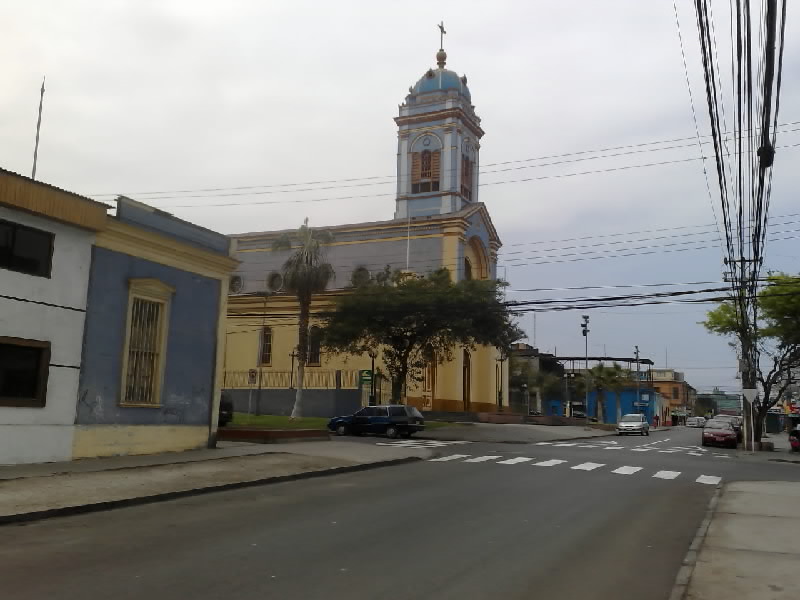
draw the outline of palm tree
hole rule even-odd
[[[313,295],[324,291],[334,276],[333,266],[325,261],[324,245],[332,242],[333,236],[327,231],[310,229],[307,217],[302,226],[292,234],[285,233],[274,241],[273,251],[293,250],[283,266],[283,284],[285,289],[297,297],[299,306],[297,360],[298,367],[296,396],[291,418],[302,417],[302,400],[304,380],[304,371],[308,356],[309,334],[309,316]]]
[[[626,372],[619,364],[615,363],[610,368],[601,363],[591,368],[588,374],[591,388],[597,392],[597,399],[595,409],[595,415],[599,422],[605,422],[605,411],[604,409],[606,392],[615,392],[616,396],[616,404],[617,422],[621,417],[621,409],[619,392],[623,389],[625,383],[628,379]]]

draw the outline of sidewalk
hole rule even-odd
[[[0,523],[30,520],[52,516],[86,512],[169,499],[213,491],[378,467],[426,458],[433,455],[431,450],[391,448],[346,441],[327,441],[274,445],[231,443],[222,443],[219,448],[146,456],[132,456],[82,460],[70,462],[0,467]]]
[[[740,482],[727,485],[719,498],[703,541],[684,597],[688,600],[712,600],[734,598],[742,600],[773,600],[794,599],[800,586],[800,547],[797,542],[800,531],[800,517],[796,508],[800,502],[800,483],[780,482]]]

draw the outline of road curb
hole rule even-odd
[[[51,509],[11,515],[0,515],[0,526],[17,523],[31,522],[50,518],[100,512],[120,508],[136,506],[211,493],[306,479],[370,470],[383,467],[394,466],[425,460],[420,457],[407,457],[385,461],[345,466],[281,476],[261,478],[256,480],[236,482],[213,486],[161,493],[145,496]]]
[[[679,570],[675,580],[669,600],[684,600],[694,571],[699,553],[706,536],[722,490],[722,484],[717,488],[709,503],[705,516],[699,527]]]

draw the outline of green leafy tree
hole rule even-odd
[[[283,284],[286,291],[297,296],[299,307],[297,357],[297,384],[296,395],[291,417],[297,418],[302,416],[302,401],[304,385],[304,372],[308,356],[310,311],[313,295],[324,291],[329,283],[334,277],[333,267],[325,261],[324,245],[331,243],[333,239],[329,231],[315,230],[308,226],[308,217],[296,232],[283,234],[273,244],[273,250],[278,251],[292,250],[283,267]]]
[[[797,381],[796,374],[800,366],[800,277],[779,273],[772,273],[767,278],[767,285],[757,294],[758,322],[750,325],[746,333],[755,341],[756,357],[756,380],[761,389],[759,397],[754,403],[754,441],[760,441],[764,421],[769,410],[784,398],[790,389]],[[707,313],[707,317],[703,324],[708,331],[722,336],[737,337],[742,335],[742,326],[733,301],[726,300]]]
[[[424,367],[432,360],[441,363],[452,359],[454,350],[458,345],[470,349],[480,345],[494,346],[506,352],[521,335],[502,299],[502,282],[467,280],[453,284],[448,269],[437,270],[424,277],[397,271],[393,272],[388,268],[368,281],[353,286],[352,292],[337,299],[335,309],[327,317],[323,333],[323,344],[332,351],[359,354],[371,352],[381,356],[392,383],[392,402],[400,402],[406,381],[421,381]]]
[[[589,369],[588,374],[576,379],[576,387],[579,393],[585,393],[586,387],[596,393],[595,412],[594,416],[598,421],[603,423],[606,421],[605,406],[606,395],[609,391],[615,393],[617,422],[621,419],[621,408],[619,392],[630,382],[630,373],[617,363],[613,363],[611,367],[607,367],[602,363]]]
[[[543,411],[541,399],[556,396],[562,396],[563,379],[559,374],[539,368],[535,369],[531,361],[522,356],[510,356],[509,385],[511,389],[521,390],[524,383],[530,393],[535,393],[538,400],[536,410]]]

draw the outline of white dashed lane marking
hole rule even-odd
[[[636,473],[642,469],[642,467],[624,466],[611,471],[612,473],[625,475],[630,475]]]
[[[571,467],[571,469],[576,470],[581,470],[590,471],[606,465],[599,463],[587,462]]]
[[[486,455],[468,459],[463,462],[470,463],[476,463],[485,462],[501,458],[501,455]]]
[[[556,447],[573,447],[579,445],[575,443],[558,443],[553,445]]]
[[[549,445],[553,444],[552,442],[548,442],[544,441],[542,442],[537,442],[536,445]]]
[[[696,480],[697,483],[712,485],[716,485],[721,481],[721,477],[714,476],[700,475]]]
[[[621,450],[625,449],[624,447],[620,446],[606,446],[602,448],[605,450]]]
[[[534,459],[531,457],[517,457],[499,462],[495,464],[511,465],[528,462]]]
[[[548,467],[556,467],[563,465],[573,470],[586,471],[602,470],[619,475],[634,476],[638,474],[664,480],[675,480],[683,473],[679,471],[660,470],[649,476],[643,467],[633,466],[623,466],[614,468],[603,463],[585,462],[568,467],[568,460],[550,459],[532,463],[531,466]],[[515,457],[500,461],[494,462],[497,458],[503,458],[499,455],[472,456],[461,453],[428,460],[431,462],[447,462],[458,461],[468,463],[484,463],[508,465],[519,465],[529,463],[535,459],[532,457]],[[694,480],[698,484],[713,485],[719,484],[722,480],[721,476],[701,475]]]
[[[456,460],[463,458],[467,458],[471,455],[455,454],[434,459],[430,459],[431,462],[444,462]]]

